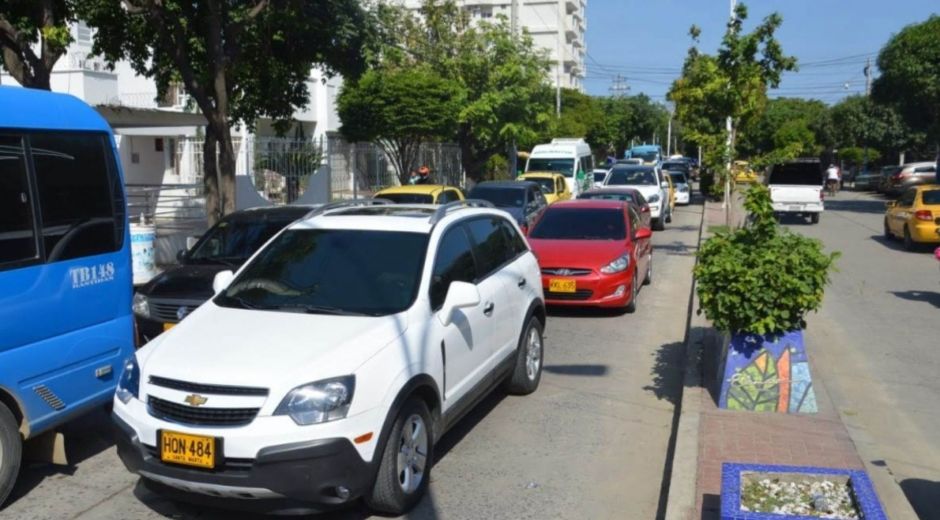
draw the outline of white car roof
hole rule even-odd
[[[438,223],[445,226],[448,222],[478,215],[496,215],[507,218],[508,214],[495,208],[470,206],[465,204],[452,206],[440,213],[442,206],[427,204],[386,204],[380,205],[358,206],[339,208],[309,215],[292,224],[288,229],[344,229],[430,233]]]

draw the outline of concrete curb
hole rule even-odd
[[[707,321],[695,312],[698,307],[698,298],[696,292],[696,282],[693,277],[686,326],[686,339],[681,398],[676,406],[678,418],[669,479],[669,488],[665,512],[665,520],[690,520],[695,513],[697,504],[698,448],[699,442],[702,383],[701,352],[704,344]],[[698,248],[701,244],[704,236],[707,219],[708,201],[703,204],[702,220],[700,224]]]

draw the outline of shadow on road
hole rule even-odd
[[[697,248],[680,241],[672,241],[674,242],[663,244],[653,244],[653,252],[659,252],[663,251],[670,256],[695,256]]]
[[[546,372],[559,375],[597,377],[606,376],[609,371],[608,365],[590,364],[573,364],[571,365],[546,365],[542,368]]]
[[[870,238],[874,241],[881,244],[886,247],[893,250],[898,251],[904,251],[903,245],[900,241],[888,238],[882,234],[880,235],[872,235]]]
[[[644,390],[651,392],[660,400],[666,400],[673,405],[678,405],[682,391],[685,346],[685,342],[675,342],[661,346],[653,355],[655,360],[651,373],[651,384],[644,386]]]
[[[900,485],[906,497],[918,516],[923,520],[935,518],[940,510],[940,482],[924,480],[925,479],[908,479],[901,481]]]
[[[547,314],[551,317],[591,318],[617,318],[625,316],[625,309],[564,306],[549,305],[547,308]]]
[[[76,472],[78,464],[114,447],[115,441],[108,410],[102,408],[91,412],[63,426],[60,430],[64,434],[66,458],[70,465],[63,466],[27,460],[29,444],[24,448],[24,458],[19,476],[9,497],[3,506],[8,506],[27,495],[32,490],[41,484],[45,479],[59,475],[71,476]]]
[[[856,199],[850,200],[838,199],[826,199],[824,208],[828,211],[839,211],[860,213],[881,214],[885,213],[885,204],[884,200],[874,199]]]
[[[910,291],[892,291],[890,292],[899,298],[911,301],[929,303],[935,307],[940,309],[940,293],[927,291],[920,291],[912,290]]]

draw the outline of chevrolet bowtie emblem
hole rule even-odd
[[[196,407],[200,406],[206,403],[208,399],[206,397],[196,394],[191,394],[185,397],[184,401],[191,406]]]

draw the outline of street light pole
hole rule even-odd
[[[723,207],[726,217],[726,224],[730,229],[731,223],[731,206],[730,202],[731,190],[732,147],[733,143],[732,137],[733,133],[733,121],[731,115],[728,115],[726,119],[726,167],[724,187]],[[730,0],[730,19],[729,23],[734,24],[735,18],[736,0]]]

